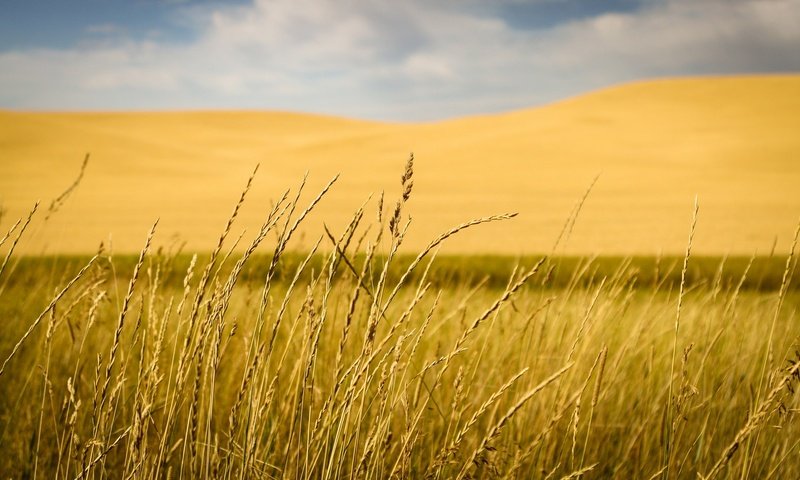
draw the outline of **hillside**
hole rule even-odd
[[[521,213],[517,219],[468,231],[449,245],[447,252],[518,253],[549,252],[572,208],[596,176],[600,176],[563,251],[571,253],[639,254],[680,253],[685,247],[694,196],[700,196],[700,214],[696,239],[696,251],[712,254],[768,253],[777,235],[779,248],[787,248],[800,211],[800,76],[661,79],[618,86],[538,108],[424,124],[388,124],[282,112],[0,113],[0,203],[7,211],[0,224],[3,231],[41,198],[44,210],[75,179],[85,152],[92,154],[83,182],[58,213],[46,222],[33,224],[37,240],[26,242],[26,253],[89,252],[110,238],[116,251],[138,251],[150,224],[160,216],[159,242],[164,246],[181,238],[194,250],[210,250],[255,163],[262,164],[238,226],[253,233],[273,199],[310,172],[306,197],[313,196],[336,172],[343,175],[307,225],[319,228],[322,220],[338,230],[371,193],[386,189],[390,205],[399,191],[399,177],[409,152],[415,152],[415,185],[409,209],[414,221],[407,248],[418,248],[446,228],[478,216],[510,211]],[[322,231],[318,228],[305,232],[306,246]]]

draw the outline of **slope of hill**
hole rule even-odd
[[[800,76],[779,76],[676,79],[642,82],[617,86],[539,108],[423,124],[391,124],[276,112],[62,113],[0,112],[0,203],[8,211],[0,221],[3,230],[41,198],[44,208],[73,181],[85,151],[92,154],[83,182],[57,214],[35,227],[37,240],[26,243],[28,252],[89,252],[110,238],[116,251],[136,251],[152,222],[160,216],[160,243],[186,239],[189,249],[210,250],[255,163],[262,164],[238,227],[253,232],[272,201],[309,171],[308,198],[338,172],[341,180],[309,220],[304,242],[309,245],[320,234],[322,221],[339,228],[370,194],[386,190],[389,205],[399,192],[399,177],[409,151],[415,152],[415,187],[408,210],[414,221],[407,248],[418,248],[444,229],[474,217],[509,211],[521,213],[517,219],[468,231],[448,245],[449,252],[518,253],[549,252],[571,210],[596,175],[600,175],[563,250],[572,253],[680,253],[685,246],[694,196],[699,195],[700,211],[696,241],[697,251],[708,253],[768,253],[777,235],[779,249],[789,243],[800,209]]]

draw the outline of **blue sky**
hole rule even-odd
[[[47,110],[186,109],[280,109],[389,120],[427,120],[534,106],[618,82],[665,76],[800,72],[800,0],[407,0],[400,2],[373,0],[0,0],[0,108]]]

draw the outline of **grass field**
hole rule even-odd
[[[424,124],[385,124],[288,113],[238,112],[132,113],[0,113],[0,392],[0,477],[61,479],[254,478],[761,479],[800,479],[800,292],[796,283],[800,171],[795,165],[800,146],[800,76],[666,80],[624,85],[534,110]],[[402,171],[396,168],[412,147],[415,152]],[[93,153],[81,168],[79,152]]]
[[[490,224],[507,225],[506,217],[485,217],[448,230],[414,254],[398,254],[406,238],[413,171],[409,163],[396,201],[387,197],[382,210],[357,210],[345,227],[331,231],[317,248],[295,238],[319,196],[301,203],[294,192],[263,211],[263,225],[246,240],[234,234],[239,205],[203,257],[152,246],[161,226],[153,226],[138,257],[112,255],[106,249],[91,257],[19,257],[13,251],[31,238],[22,221],[0,244],[7,258],[0,267],[0,313],[6,321],[0,340],[0,470],[14,478],[797,478],[800,474],[798,311],[800,296],[792,286],[797,238],[768,257],[695,258],[692,251],[697,215],[684,219],[684,257],[645,258],[493,257],[438,256],[439,249],[453,239]]]
[[[769,255],[776,237],[785,252],[800,210],[800,171],[795,167],[800,144],[800,75],[659,80],[618,86],[538,108],[424,124],[391,124],[278,112],[165,112],[65,113],[0,112],[0,203],[14,219],[25,215],[36,200],[42,200],[44,208],[75,179],[85,152],[92,153],[81,187],[22,250],[30,254],[93,253],[101,240],[118,253],[137,253],[141,235],[157,217],[161,219],[157,244],[169,246],[178,235],[191,251],[208,251],[228,213],[228,203],[257,162],[262,165],[238,225],[255,233],[264,209],[309,171],[308,190],[317,191],[338,172],[342,176],[297,237],[298,246],[308,249],[321,234],[323,220],[333,228],[343,229],[351,213],[372,194],[371,208],[375,208],[380,190],[397,196],[396,173],[411,150],[416,154],[416,193],[409,208],[415,222],[403,247],[410,253],[420,249],[443,229],[476,216],[519,211],[514,221],[478,228],[450,241],[448,253],[526,255],[548,253],[574,206],[599,174],[570,240],[562,244],[560,253],[575,255],[681,255],[685,244],[684,227],[696,194],[702,209],[695,242],[696,252],[708,255]]]

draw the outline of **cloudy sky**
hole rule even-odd
[[[800,72],[800,0],[238,0],[0,0],[0,108],[48,110],[177,109],[236,108],[305,111],[384,120],[426,120],[534,106],[618,82],[664,76],[790,72]]]

